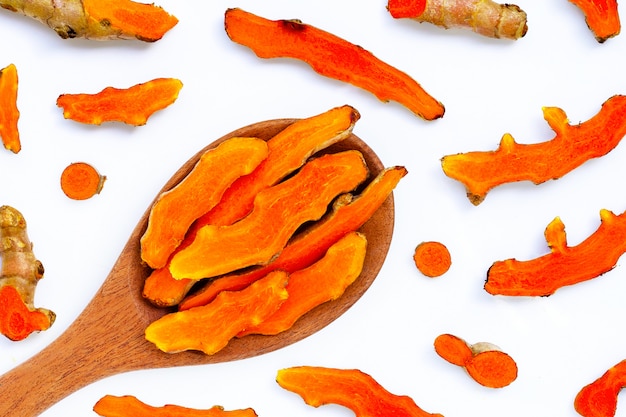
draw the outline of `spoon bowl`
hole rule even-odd
[[[368,239],[368,249],[362,273],[339,299],[322,304],[299,319],[291,329],[274,336],[252,335],[233,339],[224,349],[211,356],[194,350],[170,354],[162,352],[144,338],[144,330],[153,321],[171,311],[153,306],[141,297],[143,283],[151,271],[140,260],[140,239],[146,227],[150,209],[146,211],[131,234],[127,243],[101,287],[85,309],[63,334],[35,356],[0,377],[0,417],[34,417],[75,391],[102,378],[133,370],[207,364],[233,361],[267,353],[295,343],[325,327],[351,307],[369,287],[380,271],[390,245],[394,221],[394,202],[391,194],[383,205],[361,229]],[[163,187],[161,192],[171,189],[187,175],[204,152],[229,138],[237,136],[252,136],[267,140],[291,124],[296,119],[280,119],[257,123],[231,132],[202,149],[184,164]],[[374,178],[384,167],[374,152],[354,134],[350,137],[330,147],[325,153],[357,148],[361,151]]]

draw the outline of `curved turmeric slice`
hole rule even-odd
[[[622,388],[626,386],[626,359],[611,367],[598,379],[582,388],[577,395],[574,402],[575,410],[584,417],[613,417],[616,413],[617,408],[618,396]]]
[[[313,407],[329,404],[336,404],[347,408],[353,411],[357,417],[382,417],[386,416],[403,417],[444,417],[440,414],[431,414],[420,408],[411,397],[404,395],[397,395],[388,391],[371,376],[357,369],[342,369],[311,366],[300,366],[278,370],[276,381],[282,388],[295,393],[302,397],[305,403]]]
[[[280,253],[277,257],[268,264],[252,269],[247,272],[226,275],[213,280],[209,280],[196,292],[187,296],[179,305],[179,310],[184,310],[209,303],[222,291],[242,289],[274,270],[282,270],[292,273],[298,270],[305,268],[321,258],[331,245],[347,233],[359,229],[372,216],[391,194],[393,190],[399,182],[407,173],[406,168],[397,166],[385,169],[367,185],[360,195],[354,197],[350,195],[340,196],[333,206],[332,212],[313,226],[295,237]]]
[[[269,20],[236,8],[226,10],[225,19],[225,29],[231,40],[252,49],[259,58],[294,58],[307,63],[319,74],[330,78],[349,83],[372,93],[381,101],[393,100],[403,105],[417,115],[427,120],[432,120],[442,117],[445,110],[443,105],[429,94],[413,79],[407,74],[382,61],[363,48],[313,26],[305,24],[298,20]]]
[[[175,102],[182,87],[182,82],[174,78],[158,78],[147,82],[135,85],[129,88],[123,89],[108,87],[95,94],[61,94],[57,100],[57,106],[63,108],[63,117],[82,123],[99,125],[104,122],[117,121],[136,126],[145,125],[152,114],[167,107]]]
[[[0,71],[0,137],[5,148],[17,154],[21,149],[21,144],[19,135],[18,124],[20,113],[17,106],[18,78],[17,67],[13,64],[11,64]]]
[[[573,247],[567,246],[565,226],[557,216],[546,228],[545,237],[551,253],[529,261],[520,261],[513,259],[495,262],[489,269],[484,289],[492,295],[525,296],[549,296],[560,288],[595,278],[611,270],[626,250],[626,212],[618,216],[605,209],[600,211],[601,224],[598,229],[580,244]]]
[[[263,139],[235,137],[225,141],[216,147],[205,152],[187,176],[175,187],[159,195],[150,211],[147,228],[140,240],[142,260],[152,268],[160,268],[165,266],[170,255],[183,240],[191,224],[198,218],[217,205],[224,193],[236,179],[251,172],[267,157],[268,151],[267,143]]]
[[[626,133],[626,96],[616,95],[604,102],[598,114],[587,121],[577,125],[570,125],[564,111],[556,107],[543,107],[543,113],[545,119],[557,135],[550,141],[534,144],[518,144],[509,133],[504,135],[497,150],[484,152],[473,152],[444,156],[442,160],[443,171],[449,177],[461,182],[466,186],[468,198],[475,205],[480,204],[492,188],[506,183],[527,180],[537,184],[553,179],[558,179],[581,165],[590,159],[603,156],[616,147]]]
[[[592,32],[598,42],[602,43],[612,37],[616,36],[620,33],[621,29],[617,0],[568,0],[579,8],[585,16],[585,20],[588,27]]]

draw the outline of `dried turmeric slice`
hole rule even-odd
[[[167,314],[148,325],[145,331],[145,336],[148,341],[154,343],[158,349],[168,353],[172,353],[189,350],[197,350],[209,355],[215,354],[224,348],[232,338],[249,326],[257,324],[273,314],[287,298],[288,294],[285,288],[288,277],[286,273],[281,271],[275,271],[242,291],[223,292],[210,304],[192,309]]]
[[[393,100],[403,105],[417,115],[427,120],[432,120],[442,117],[445,110],[443,105],[429,94],[409,75],[382,61],[363,48],[313,26],[305,24],[298,20],[269,20],[236,8],[226,10],[225,19],[225,28],[230,40],[251,48],[259,58],[293,58],[307,63],[319,74],[330,78],[349,83],[372,93],[381,101]]]
[[[278,370],[276,381],[282,388],[295,393],[302,397],[305,403],[313,407],[330,404],[340,405],[353,411],[357,417],[381,417],[385,416],[406,417],[444,417],[440,414],[431,414],[420,408],[411,397],[404,395],[397,395],[390,392],[383,387],[371,376],[357,369],[342,369],[311,366],[299,366]]]
[[[565,227],[560,218],[556,218],[546,227],[545,234],[550,253],[529,261],[520,261],[513,259],[495,262],[489,269],[484,287],[487,292],[494,295],[523,296],[549,296],[562,287],[575,284],[598,277],[613,268],[622,254],[626,251],[626,212],[616,216],[611,211],[603,209],[600,213],[601,223],[597,230],[577,246],[567,246]]]
[[[529,180],[536,184],[561,177],[578,167],[590,159],[603,156],[616,147],[626,133],[626,96],[616,95],[604,102],[599,112],[589,120],[577,125],[570,125],[564,111],[556,107],[543,107],[544,119],[557,134],[551,141],[533,144],[517,144],[509,133],[504,135],[497,151],[473,152],[444,156],[442,160],[442,169],[447,176],[463,183],[466,187],[468,197],[473,204],[477,205],[481,203],[492,188],[510,182]]]
[[[426,22],[445,28],[467,28],[481,35],[493,38],[504,38],[516,40],[524,36],[528,30],[526,13],[515,4],[499,4],[491,0],[389,0],[387,8],[393,18],[411,18],[421,23]]]
[[[218,204],[194,222],[181,244],[175,252],[189,245],[193,240],[198,229],[207,224],[222,225],[231,224],[248,214],[253,206],[254,198],[258,192],[275,184],[299,168],[314,154],[323,149],[348,137],[361,115],[351,106],[345,105],[308,118],[297,120],[267,141],[268,155],[253,172],[237,179],[225,192]],[[197,280],[187,279],[174,279],[169,273],[169,264],[153,271],[144,283],[143,296],[155,305],[166,307],[178,304],[189,291]]]
[[[86,200],[100,193],[106,180],[106,176],[100,174],[95,167],[87,163],[81,162],[76,162],[67,166],[63,171],[61,175],[60,182],[61,189],[67,197],[76,200]]]
[[[120,396],[104,395],[94,406],[93,410],[99,415],[103,417],[257,417],[256,412],[252,408],[232,410],[226,410],[220,406],[214,406],[208,409],[200,409],[190,408],[172,404],[168,404],[160,407],[151,406],[130,395]]]
[[[432,241],[420,243],[416,248],[413,257],[415,265],[421,273],[428,277],[438,277],[446,273],[449,269],[451,265],[451,258],[450,253],[445,245],[440,242]]]
[[[56,316],[53,312],[47,309],[34,307],[34,297],[37,284],[44,274],[44,268],[41,262],[35,258],[32,248],[32,244],[28,236],[26,222],[22,214],[11,206],[0,206],[0,332],[9,339],[15,341],[23,340],[34,332],[46,330],[54,323]]]
[[[568,0],[579,8],[585,16],[585,20],[588,27],[592,32],[598,42],[602,43],[610,38],[618,35],[621,30],[621,25],[618,8],[617,0]]]
[[[611,367],[598,379],[582,388],[577,395],[574,402],[575,410],[584,417],[613,417],[616,413],[617,408],[618,396],[622,388],[626,386],[626,359]]]
[[[170,255],[179,245],[193,222],[216,205],[224,193],[236,179],[253,171],[268,156],[268,147],[264,139],[237,137],[225,141],[216,147],[205,152],[187,176],[175,187],[159,195],[150,211],[147,228],[141,238],[141,259],[152,268],[160,268],[165,266]]]
[[[290,329],[297,320],[303,315],[324,302],[335,300],[341,296],[347,287],[353,283],[362,271],[367,247],[367,240],[365,236],[357,232],[351,232],[332,245],[322,259],[307,268],[290,274],[287,286],[288,298],[275,313],[255,326],[251,326],[239,333],[237,337],[253,334],[274,335]]]
[[[373,180],[366,187],[358,196],[347,195],[339,197],[333,207],[332,212],[313,226],[295,237],[271,263],[245,272],[226,275],[213,280],[207,280],[198,291],[187,296],[179,305],[180,311],[209,303],[222,291],[242,289],[274,270],[283,270],[291,273],[309,266],[322,257],[331,245],[347,233],[359,229],[378,209],[385,202],[401,179],[407,174],[407,170],[402,166],[386,168]]]
[[[5,148],[17,154],[21,149],[21,144],[19,135],[18,124],[20,113],[17,106],[18,78],[17,67],[13,64],[11,64],[0,71],[0,136]]]
[[[434,346],[436,353],[447,361],[453,364],[464,368],[471,377],[477,382],[485,387],[494,388],[501,388],[509,385],[517,379],[518,369],[516,362],[507,354],[491,343],[482,342],[471,344],[456,336],[449,334],[442,334],[435,339]]]
[[[177,18],[171,15],[161,8],[152,4],[136,2],[128,0],[65,0],[61,2],[50,1],[36,2],[28,0],[0,0],[0,7],[36,19],[52,29],[63,39],[74,38],[84,38],[96,40],[123,39],[137,39],[148,42],[153,42],[159,40],[173,27],[178,23]]]
[[[353,190],[367,178],[368,169],[361,153],[353,150],[324,155],[309,161],[297,174],[282,182],[257,194],[252,212],[240,221],[228,226],[207,225],[198,230],[194,241],[188,246],[174,255],[170,263],[170,272],[175,279],[186,278],[196,279],[213,277],[253,265],[266,264],[282,250],[296,230],[305,222],[319,219],[326,212],[328,204],[339,194]]]
[[[64,117],[81,123],[99,125],[105,122],[117,121],[136,126],[145,125],[152,114],[167,107],[175,102],[182,87],[182,82],[174,78],[159,78],[124,89],[120,89],[112,87],[108,87],[95,94],[61,94],[57,100],[57,106],[63,108]]]

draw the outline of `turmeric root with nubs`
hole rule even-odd
[[[528,30],[526,13],[516,5],[510,4],[499,4],[489,0],[389,0],[387,8],[393,18],[411,18],[421,23],[426,22],[445,28],[467,28],[481,35],[493,38],[505,38],[515,40],[524,36]]]
[[[0,211],[0,332],[11,340],[17,341],[22,340],[34,332],[46,330],[53,324],[56,316],[52,311],[42,308],[34,308],[34,296],[37,283],[43,277],[44,271],[42,263],[36,259],[32,249],[32,245],[27,234],[26,222],[22,214],[17,210],[9,206],[1,206]]]
[[[63,39],[74,38],[85,38],[95,40],[126,39],[136,39],[148,42],[156,41],[177,24],[178,20],[160,7],[151,4],[135,2],[130,0],[66,0],[62,1],[48,0],[31,1],[27,0],[0,0],[0,7],[35,19],[51,28]]]

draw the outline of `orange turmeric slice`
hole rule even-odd
[[[570,125],[564,111],[556,107],[544,107],[543,112],[545,119],[557,135],[550,141],[533,144],[517,144],[510,134],[504,134],[497,151],[473,152],[444,156],[442,160],[442,169],[447,176],[463,183],[466,187],[468,197],[473,204],[477,205],[481,203],[492,188],[510,182],[529,180],[536,184],[561,177],[578,167],[590,159],[603,156],[616,147],[626,133],[626,96],[616,95],[604,102],[599,112],[589,120],[577,125]]]
[[[416,266],[421,273],[428,277],[438,277],[446,273],[449,269],[451,265],[451,256],[446,246],[439,242],[433,241],[429,241],[427,242],[422,242],[416,247],[413,258]]]
[[[17,106],[18,78],[17,67],[13,64],[11,64],[0,71],[0,137],[6,149],[18,154],[21,149],[21,145],[18,127],[18,122],[20,114]]]
[[[626,386],[626,359],[609,368],[601,377],[582,388],[577,395],[574,402],[575,409],[582,417],[613,417],[616,413],[617,408],[618,396],[622,388]]]
[[[95,94],[61,94],[57,100],[57,106],[63,108],[64,117],[81,123],[99,125],[105,122],[117,121],[136,126],[144,125],[152,114],[167,107],[176,101],[182,85],[180,80],[173,78],[158,78],[147,82],[135,85],[129,88],[123,89],[108,87]]]
[[[400,103],[422,118],[430,120],[442,117],[445,110],[443,105],[429,94],[409,75],[382,61],[366,50],[334,35],[296,20],[269,20],[234,7],[225,12],[225,29],[231,40],[250,48],[261,58],[278,58],[285,57],[297,59],[307,63],[319,74],[330,78],[349,83],[372,93],[382,101],[392,100]]]
[[[76,162],[67,166],[63,171],[61,175],[60,182],[61,189],[67,197],[76,200],[86,200],[100,193],[106,180],[106,176],[100,174],[96,168],[89,164],[84,162]]]
[[[494,295],[523,296],[549,296],[562,287],[575,284],[595,278],[611,270],[626,250],[626,212],[618,216],[603,208],[600,212],[601,223],[597,230],[577,246],[571,247],[567,245],[565,227],[560,218],[556,218],[546,227],[545,234],[550,253],[529,261],[520,261],[513,259],[495,262],[489,269],[484,287],[487,292]]]
[[[620,33],[621,29],[617,0],[570,0],[570,2],[580,8],[584,15],[587,26],[592,32],[598,42],[602,43],[612,37],[616,36]]]

